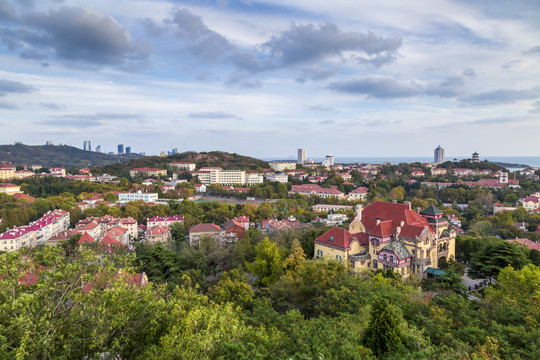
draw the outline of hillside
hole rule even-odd
[[[155,156],[136,159],[121,163],[101,167],[93,169],[93,173],[97,174],[102,173],[113,175],[128,177],[130,169],[135,168],[151,167],[155,168],[166,169],[170,162],[192,162],[196,164],[198,169],[202,167],[220,167],[224,169],[230,169],[253,170],[269,168],[268,162],[257,159],[251,157],[216,151],[211,152],[186,152],[164,157]]]
[[[0,145],[0,161],[9,161],[16,165],[29,165],[38,164],[45,167],[63,166],[67,168],[79,168],[91,166],[112,164],[140,157],[143,155],[135,154],[109,155],[104,153],[90,152],[86,151],[70,146],[64,145],[58,146],[54,145],[34,146],[18,144],[16,145]]]

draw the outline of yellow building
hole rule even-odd
[[[24,193],[20,190],[20,186],[14,184],[8,183],[0,183],[0,193],[4,193],[10,195]]]
[[[349,231],[338,228],[333,228],[315,240],[315,257],[321,258],[335,259],[342,262],[356,271],[364,268],[368,268],[374,271],[379,269],[386,270],[390,269],[400,274],[403,278],[407,278],[413,273],[423,276],[427,268],[437,268],[441,258],[448,260],[455,258],[455,230],[448,230],[448,222],[444,218],[442,212],[432,205],[419,214],[410,209],[410,204],[402,204],[382,202],[376,202],[363,209],[358,205],[355,218],[349,226]]]
[[[2,167],[4,168],[0,168],[0,180],[9,180],[15,178],[15,168],[9,167]]]

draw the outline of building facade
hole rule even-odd
[[[132,201],[136,201],[141,200],[145,202],[156,202],[158,199],[158,194],[156,193],[142,193],[140,190],[136,193],[122,193],[118,194],[118,201],[124,203]]]
[[[274,162],[269,162],[270,167],[276,172],[282,172],[286,170],[295,170],[296,168],[296,164],[295,162],[285,161],[272,161]]]
[[[333,228],[315,240],[315,257],[333,259],[341,262],[355,271],[363,269],[370,269],[374,271],[379,269],[386,270],[390,269],[407,279],[412,273],[423,277],[427,268],[438,268],[441,259],[450,260],[455,258],[455,230],[449,229],[448,223],[437,208],[432,205],[419,214],[410,209],[410,204],[376,202],[363,209],[358,206],[355,218],[349,226],[349,230],[338,228]]]
[[[298,149],[297,164],[303,165],[305,163],[306,159],[306,153],[305,149]]]

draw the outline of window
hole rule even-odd
[[[387,256],[385,253],[383,256],[383,260],[386,261],[387,261]]]
[[[373,268],[376,269],[378,268],[378,262],[379,261],[375,260],[373,262]]]

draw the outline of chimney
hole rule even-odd
[[[395,204],[397,203],[397,200],[393,199],[395,200],[392,200],[392,203]]]
[[[419,207],[417,207],[417,213],[420,214],[421,210],[421,208]]]
[[[381,221],[381,219],[376,219],[376,225],[378,225]]]

